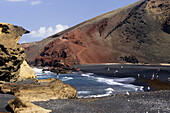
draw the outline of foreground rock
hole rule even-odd
[[[9,101],[8,104],[13,111],[18,113],[33,112],[44,112],[42,113],[51,112],[48,110],[46,110],[31,103],[32,102],[43,101],[47,101],[51,99],[71,99],[76,98],[78,97],[77,90],[73,87],[67,84],[62,83],[62,81],[61,80],[57,80],[53,78],[52,79],[38,80],[40,81],[34,80],[29,80],[22,82],[18,83],[14,83],[0,82],[0,86],[1,92],[3,92],[5,94],[9,93],[14,95],[16,98],[16,99]],[[33,82],[30,82],[31,81]]]
[[[24,49],[19,46],[18,42],[20,38],[23,34],[29,33],[30,32],[26,30],[21,27],[5,23],[2,23],[0,22],[0,59],[0,80],[13,82],[17,81],[21,81],[27,78],[36,78],[35,72],[27,65],[26,64],[25,58],[26,56],[24,53]]]
[[[67,99],[76,98],[78,96],[75,88],[67,84],[62,83],[62,81],[60,80],[52,79],[49,79],[45,80],[41,80],[37,82],[35,81],[31,83],[33,84],[29,84],[23,83],[25,84],[19,83],[8,83],[0,84],[0,88],[3,93],[10,93],[14,94],[14,95],[22,100],[26,100],[31,102],[36,101],[46,101],[52,99]]]
[[[20,98],[15,98],[17,99],[11,100],[9,101],[8,104],[10,108],[12,108],[14,113],[47,113],[51,112],[51,110],[47,110],[43,108],[33,104],[27,101],[19,99]]]

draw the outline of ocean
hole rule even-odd
[[[118,94],[120,93],[135,92],[141,92],[145,91],[142,89],[145,87],[132,84],[136,79],[132,77],[116,78],[118,77],[110,77],[100,76],[93,73],[74,72],[71,74],[61,74],[59,75],[59,79],[63,81],[63,82],[75,87],[77,90],[78,94],[78,98],[88,98],[97,97],[101,97]],[[42,72],[42,69],[34,68],[35,71],[37,75],[38,80],[39,79],[56,78],[57,76],[56,74],[49,71]]]

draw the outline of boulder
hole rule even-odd
[[[30,102],[23,100],[22,100],[18,98],[13,99],[15,100],[10,100],[8,103],[9,107],[12,108],[13,112],[16,113],[42,113],[40,112],[44,113],[48,113],[52,111],[51,110],[47,110],[41,107],[37,106],[34,104]]]
[[[34,71],[29,68],[25,61],[26,56],[24,53],[24,49],[20,47],[20,43],[19,45],[18,42],[20,38],[23,34],[29,33],[30,32],[26,30],[21,27],[5,23],[2,23],[0,22],[0,59],[0,80],[5,81],[15,82],[16,81],[21,81],[25,79],[26,78],[36,78],[35,73]]]
[[[60,80],[57,80],[53,78],[53,79],[42,80],[38,81],[38,83],[27,84],[25,83],[22,84],[22,82],[20,83],[6,83],[0,82],[0,91],[4,93],[8,93],[13,94],[18,98],[20,98],[22,100],[31,101],[29,102],[42,101],[47,101],[51,99],[71,99],[76,98],[78,97],[77,90],[73,87],[69,85],[64,83]]]
[[[37,113],[41,112],[44,113],[48,113],[52,111],[50,110],[45,109],[33,104],[32,102],[41,101],[48,101],[52,99],[71,99],[76,98],[78,97],[77,90],[73,87],[67,84],[62,83],[62,81],[61,80],[57,80],[53,78],[48,78],[50,79],[36,80],[32,82],[33,83],[27,82],[31,79],[27,79],[26,81],[16,83],[12,83],[3,81],[0,81],[0,92],[6,94],[13,94],[16,98],[13,100],[9,100],[7,108],[12,111],[10,112],[19,113]]]
[[[29,79],[37,79],[37,77],[35,71],[29,66],[25,60],[24,60],[20,67],[20,71],[19,75],[24,78]]]

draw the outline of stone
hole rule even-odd
[[[24,53],[24,48],[21,48],[19,43],[18,42],[20,38],[23,34],[29,33],[30,32],[26,30],[21,27],[5,23],[0,22],[0,59],[0,80],[5,81],[14,82],[19,81],[23,81],[24,79],[31,78],[36,78],[35,71],[32,70],[27,64],[25,60],[26,56]]]
[[[10,100],[8,103],[9,107],[12,108],[13,112],[16,113],[38,113],[42,112],[43,113],[47,113],[51,112],[51,110],[47,110],[41,107],[37,106],[34,104],[32,104],[32,103],[25,100],[22,100],[18,98],[13,99],[15,100]]]
[[[18,81],[18,80],[22,81],[22,77],[19,76],[20,68],[20,66],[23,62],[25,58],[24,49],[21,49],[19,45],[15,45],[17,46],[14,48],[7,48],[3,45],[0,44],[0,80],[14,82],[14,81]]]
[[[12,83],[8,82],[0,81],[0,92],[1,92],[5,94],[12,94],[16,97],[14,100],[10,100],[8,103],[9,110],[10,109],[12,109],[12,112],[17,113],[36,113],[38,112],[47,113],[51,112],[51,110],[47,110],[38,106],[35,105],[31,102],[43,101],[47,101],[51,99],[71,99],[76,98],[78,97],[77,90],[73,87],[67,84],[62,83],[62,81],[61,80],[57,80],[53,78],[49,78],[51,79],[39,80],[38,83],[40,84],[24,83],[20,82],[18,83]]]
[[[24,78],[27,79],[37,79],[37,77],[35,71],[29,66],[25,60],[24,60],[22,64],[21,63],[20,71],[19,75]]]
[[[77,90],[73,87],[69,85],[64,83],[60,80],[57,80],[53,78],[53,79],[42,80],[38,81],[40,83],[38,84],[29,84],[23,83],[25,84],[19,83],[11,83],[5,82],[7,83],[1,83],[0,81],[0,91],[6,94],[7,93],[14,94],[16,97],[21,99],[22,100],[26,100],[31,102],[40,101],[46,101],[52,99],[71,99],[76,98],[78,97]]]
[[[6,48],[14,48],[17,44],[20,38],[23,34],[29,33],[30,32],[26,30],[21,27],[15,25],[7,24],[9,23],[4,23],[0,22],[0,41],[1,39],[0,43],[1,45],[5,45]]]

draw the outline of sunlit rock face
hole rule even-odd
[[[13,82],[17,81],[21,81],[25,79],[26,78],[22,73],[22,77],[21,75],[20,77],[21,73],[25,67],[21,69],[21,65],[27,56],[24,54],[24,49],[20,47],[20,43],[19,45],[18,42],[21,36],[26,33],[28,33],[30,32],[26,30],[21,27],[5,23],[1,23],[0,21],[0,80]],[[31,75],[30,73],[30,76],[35,76],[35,74]]]

